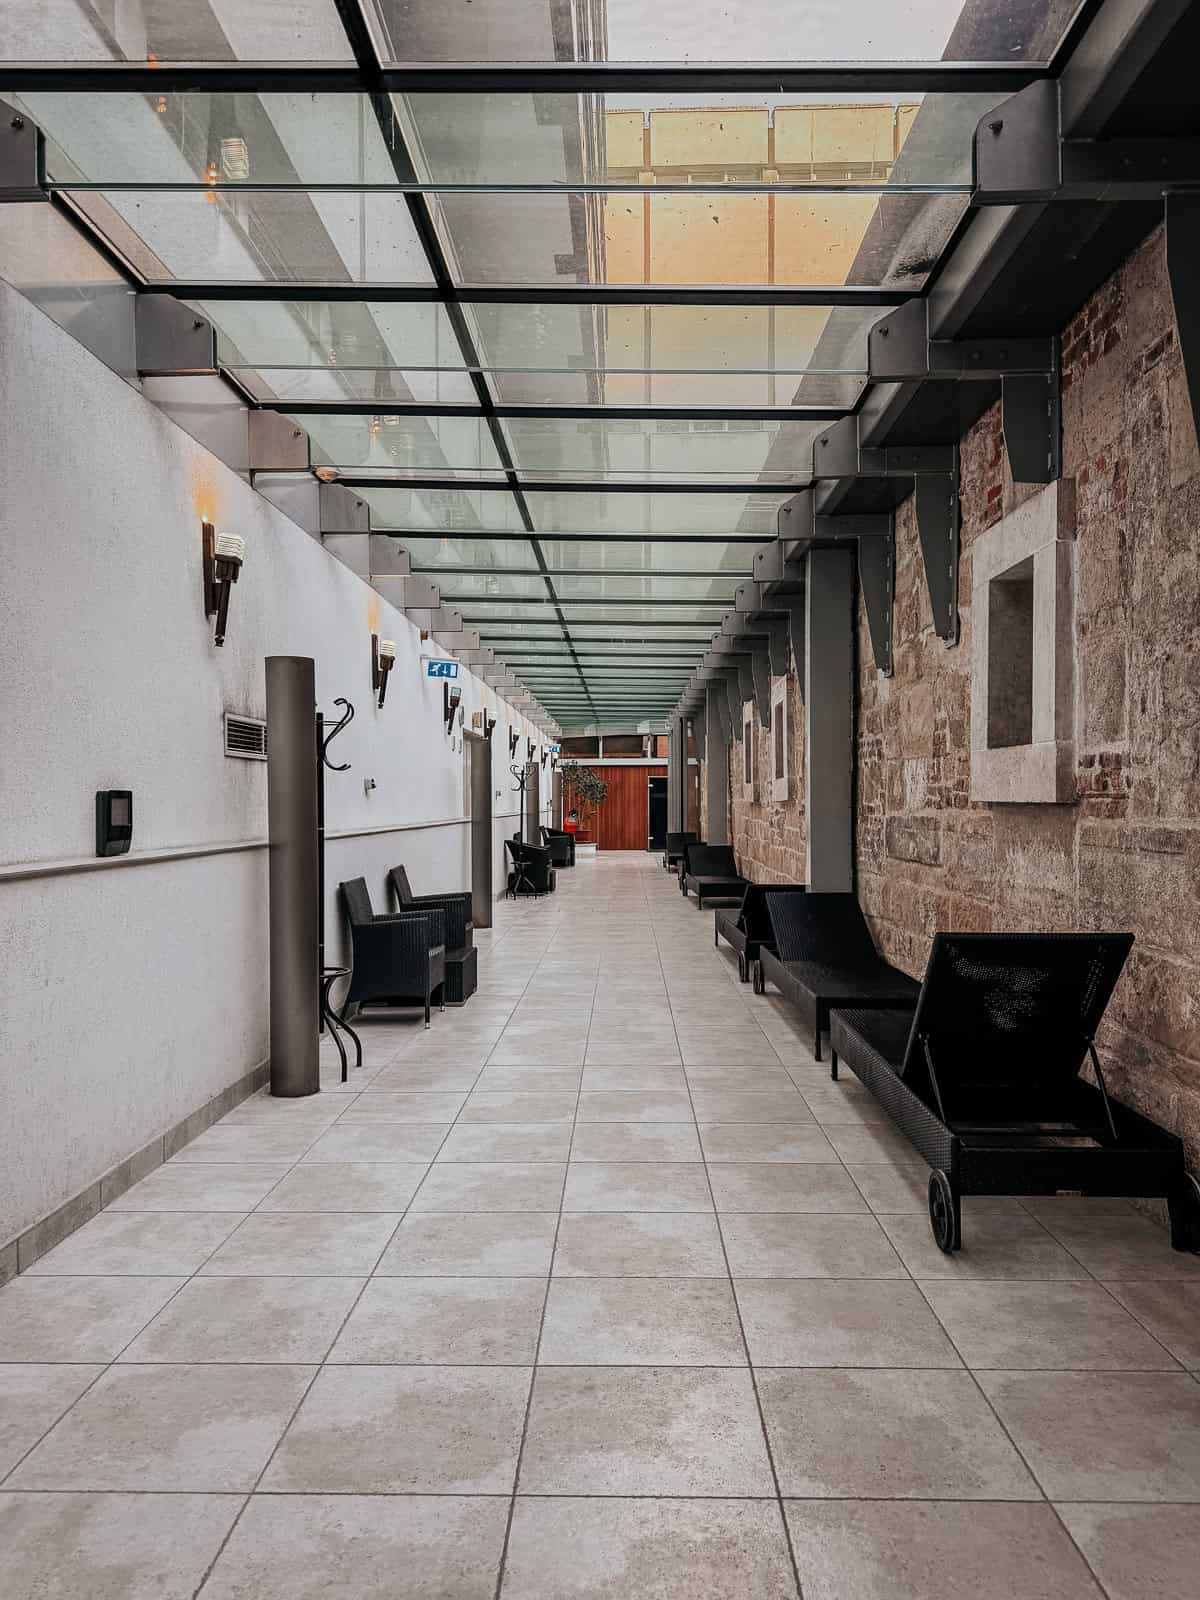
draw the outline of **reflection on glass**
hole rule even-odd
[[[501,472],[502,464],[485,418],[389,415],[377,416],[348,416],[302,415],[293,420],[310,435],[313,465],[325,464],[371,472],[396,472],[442,474]]]
[[[622,476],[633,481],[644,476],[694,474],[702,478],[730,477],[750,481],[768,476],[786,481],[807,480],[811,475],[812,441],[829,424],[748,421],[620,420],[519,418],[505,421],[504,427],[517,468],[532,477],[559,472],[585,479],[597,476]]]
[[[12,3],[0,6],[0,60],[98,63],[103,61],[224,63],[229,61],[260,62],[284,61],[349,62],[353,56],[333,0],[195,0],[100,0],[43,0],[34,5]]]
[[[551,579],[556,596],[563,604],[590,601],[666,601],[686,600],[729,607],[733,602],[734,578],[719,579],[702,576],[672,576],[647,574],[615,575],[598,573],[586,575],[560,575]],[[464,605],[478,598],[541,598],[546,594],[545,578],[535,573],[518,573],[499,569],[486,573],[462,573],[436,565],[418,569],[436,577],[444,600]]]
[[[371,508],[373,526],[379,528],[471,532],[488,529],[521,533],[523,525],[514,497],[505,491],[463,488],[434,490],[370,485],[358,491]]]
[[[775,534],[778,509],[789,496],[770,492],[740,494],[728,492],[702,494],[666,490],[649,493],[625,492],[531,492],[525,497],[538,533],[605,533],[688,534],[698,536],[759,535],[767,539]]]

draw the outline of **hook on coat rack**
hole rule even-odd
[[[321,749],[321,755],[324,765],[333,771],[344,771],[350,769],[350,763],[334,764],[328,759],[328,747],[353,719],[355,715],[355,709],[352,703],[341,697],[337,697],[333,705],[345,708],[340,719],[323,738]]]

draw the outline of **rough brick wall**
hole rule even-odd
[[[860,607],[856,866],[860,894],[886,954],[919,976],[935,928],[1132,930],[1138,941],[1106,1020],[1102,1043],[1112,1090],[1186,1137],[1191,1165],[1200,1167],[1200,466],[1165,274],[1162,231],[1150,236],[1063,333],[1064,472],[1077,486],[1075,595],[1077,799],[1070,805],[989,806],[968,801],[971,551],[973,540],[1030,491],[1007,477],[998,408],[981,419],[962,444],[962,642],[951,650],[933,635],[910,501],[897,514],[896,673],[890,681],[876,674]]]
[[[803,705],[794,668],[789,668],[787,683],[788,759],[789,778],[787,802],[773,800],[771,731],[757,726],[755,744],[755,796],[752,801],[743,797],[743,749],[740,740],[734,743],[730,759],[731,802],[730,836],[741,871],[756,882],[803,882],[805,873],[804,796],[804,744]]]

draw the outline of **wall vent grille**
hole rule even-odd
[[[228,757],[262,760],[267,759],[267,725],[264,720],[227,713],[224,716],[224,753]]]

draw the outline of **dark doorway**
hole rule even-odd
[[[667,779],[663,777],[650,777],[648,784],[648,849],[653,850],[663,850],[666,844],[667,822]]]

